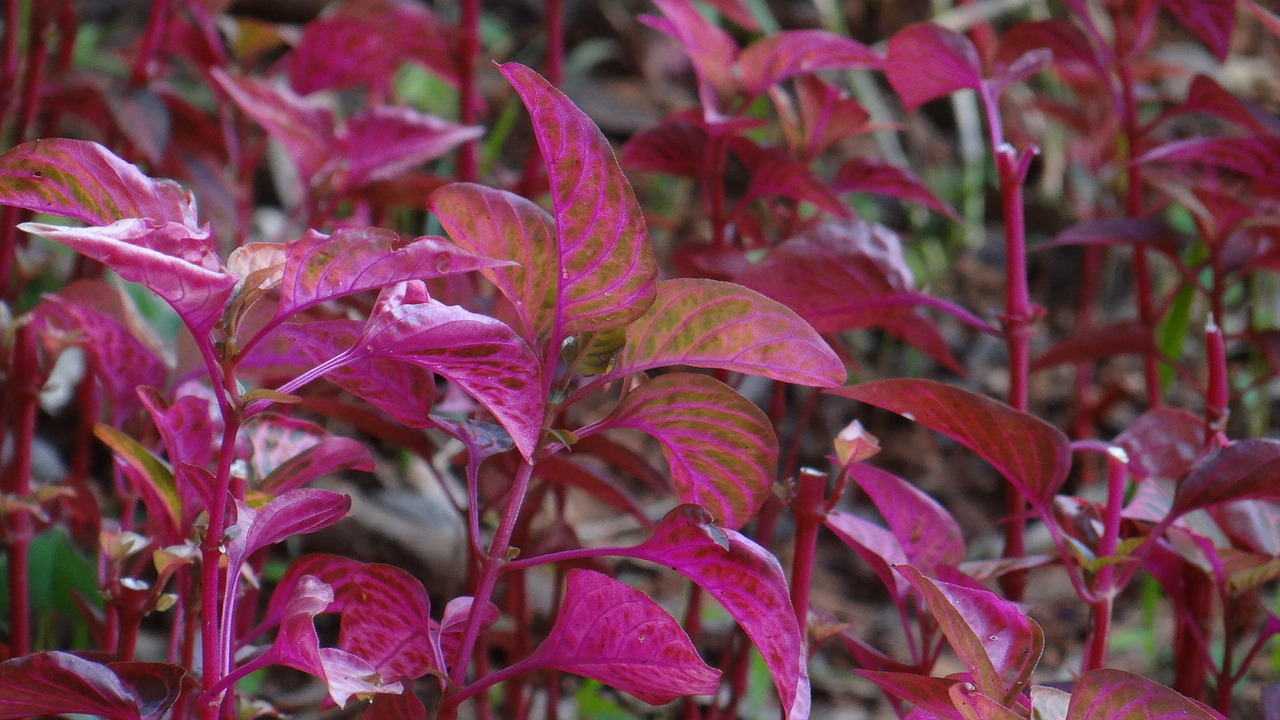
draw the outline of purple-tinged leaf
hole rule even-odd
[[[1088,671],[1074,683],[1067,720],[1112,720],[1116,718],[1132,720],[1226,720],[1222,715],[1168,688],[1138,675],[1116,669],[1104,668]]]
[[[677,116],[666,118],[657,126],[643,130],[633,135],[623,146],[620,161],[626,168],[698,179],[704,172],[702,159],[708,138],[706,128],[686,118]]]
[[[1280,137],[1263,135],[1236,137],[1197,137],[1165,143],[1137,158],[1136,162],[1147,163],[1158,162],[1196,164],[1235,172],[1261,184],[1271,191],[1280,190]]]
[[[843,382],[846,374],[843,364],[821,337],[803,319],[783,305],[743,286],[711,280],[682,278],[659,282],[656,299],[649,309],[626,329],[626,344],[619,353],[611,377],[674,364],[727,370],[766,377],[785,382],[822,387],[833,387]]]
[[[276,627],[284,617],[285,608],[303,577],[312,576],[331,587],[336,600],[328,608],[327,612],[342,612],[346,587],[357,579],[364,564],[345,556],[322,553],[311,553],[300,557],[290,563],[271,595],[267,610],[258,626],[244,636],[244,640],[251,640],[267,630]]]
[[[57,138],[32,141],[17,146],[0,155],[0,204],[16,206],[37,212],[76,219],[92,226],[105,226],[123,219],[146,218],[158,224],[175,223],[193,232],[198,229],[193,198],[174,181],[149,179],[133,165],[126,162],[98,143]]]
[[[96,379],[102,383],[110,400],[113,424],[119,426],[139,407],[137,388],[145,386],[163,386],[167,380],[168,370],[164,362],[124,325],[108,314],[58,296],[48,295],[33,311],[36,321],[44,325],[44,332],[61,336],[83,350],[94,362]],[[99,292],[114,293],[114,289],[99,281],[86,281],[94,284]]]
[[[438,628],[438,637],[443,657],[450,667],[461,661],[459,654],[467,622],[475,599],[469,596],[463,596],[452,599],[447,603]],[[482,630],[490,627],[501,617],[497,607],[491,603],[486,603],[480,622]]]
[[[1067,77],[1094,76],[1102,74],[1103,62],[1085,34],[1076,26],[1065,20],[1045,20],[1017,23],[1001,35],[994,62],[999,66],[1010,67],[1019,59],[1036,50],[1046,49],[1052,53],[1051,63]]]
[[[139,700],[140,720],[160,720],[167,717],[167,711],[177,699],[187,677],[187,672],[182,666],[158,662],[122,661],[108,663],[107,667],[130,689]]]
[[[900,540],[890,531],[866,519],[838,510],[830,510],[824,518],[824,525],[868,564],[897,604],[907,595],[908,587],[905,580],[892,571],[893,566],[904,565],[909,562]]]
[[[695,583],[721,604],[738,623],[759,651],[772,675],[787,720],[804,720],[809,714],[811,700],[804,635],[795,618],[785,577],[776,559],[766,550],[736,531],[713,526],[705,509],[683,504],[667,513],[649,540],[638,546],[618,550],[617,554],[643,559],[672,568]]]
[[[366,325],[358,341],[331,364],[335,368],[360,360],[393,359],[429,369],[456,383],[488,409],[509,433],[518,448],[528,458],[534,450],[542,424],[543,398],[537,358],[521,338],[509,327],[497,320],[456,307],[430,301],[425,303],[403,304],[375,314]],[[286,326],[281,330],[317,361],[325,359],[321,355],[325,348],[307,344],[313,323],[302,326]]]
[[[625,325],[640,316],[653,300],[657,268],[641,209],[603,134],[571,101],[529,68],[508,62],[499,69],[516,90],[530,114],[551,187],[560,270],[558,329],[564,336]]]
[[[500,290],[513,305],[525,328],[525,338],[531,341],[554,331],[555,309],[560,274],[553,217],[533,202],[509,192],[471,183],[453,183],[432,193],[428,205],[448,234],[459,246],[476,255],[513,260],[515,265],[482,269],[482,274]]]
[[[727,146],[735,157],[740,160],[751,180],[745,195],[738,203],[740,217],[749,202],[766,197],[783,197],[797,201],[810,203],[836,218],[848,218],[852,214],[827,183],[812,172],[808,164],[795,158],[782,147],[764,147],[744,136],[735,135],[728,138]]]
[[[363,566],[354,580],[345,587],[339,645],[341,649],[368,661],[384,681],[412,680],[432,671],[444,676],[445,668],[438,642],[429,631],[432,625],[429,598],[421,582],[404,570],[390,565],[371,563]]]
[[[1179,243],[1177,235],[1165,224],[1148,218],[1101,218],[1078,222],[1060,233],[1050,241],[1039,245],[1036,249],[1075,245],[1126,245],[1148,247],[1170,256],[1176,255]]]
[[[225,270],[213,249],[207,228],[196,230],[178,223],[157,221],[150,218],[121,219],[106,226],[73,228],[30,222],[19,225],[23,231],[49,238],[109,267],[124,279],[140,283],[169,303],[196,336],[201,336],[209,330],[222,314],[237,280],[235,276]]]
[[[872,466],[859,463],[849,467],[849,478],[859,485],[875,505],[900,543],[909,563],[930,575],[936,574],[938,567],[944,565],[954,567],[963,562],[965,555],[963,535],[954,518],[939,504],[929,496],[897,476]]]
[[[733,75],[738,47],[732,36],[721,28],[707,21],[689,0],[655,0],[654,4],[663,12],[663,17],[640,15],[640,21],[671,36],[679,43],[692,62],[704,115],[710,120],[721,120],[721,99],[734,95],[738,84]]]
[[[594,430],[625,428],[642,430],[657,439],[668,462],[679,502],[699,505],[709,510],[718,524],[737,529],[750,520],[770,493],[776,471],[778,449],[770,421],[753,403],[723,383],[706,375],[671,373],[653,379],[627,394],[616,410]]]
[[[1147,355],[1160,352],[1149,327],[1138,321],[1129,321],[1105,326],[1087,328],[1057,342],[1030,363],[1030,371],[1035,372],[1066,363],[1091,362],[1127,354]]]
[[[1216,523],[1235,546],[1246,549],[1261,556],[1280,557],[1280,503],[1273,501],[1248,500],[1225,503],[1208,510]]]
[[[1198,464],[1178,483],[1171,512],[1181,515],[1192,510],[1232,501],[1254,498],[1272,500],[1280,499],[1280,441],[1259,438],[1236,441]]]
[[[796,81],[796,93],[800,110],[800,116],[806,153],[800,153],[807,157],[815,156],[834,144],[849,137],[872,129],[870,113],[855,99],[847,96],[841,88],[814,75],[806,75]]]
[[[574,568],[568,572],[565,595],[551,631],[531,656],[520,664],[534,668],[552,668],[597,680],[654,705],[664,704],[680,696],[713,694],[717,689],[720,672],[704,663],[680,624],[644,593],[599,573]]]
[[[296,535],[311,533],[329,526],[341,519],[350,510],[351,500],[349,496],[318,489],[296,489],[276,497],[259,511],[238,502],[238,523],[245,529],[228,543],[228,567],[231,574],[236,575],[245,560],[256,551]]]
[[[274,86],[266,82],[233,76],[216,67],[212,72],[213,78],[243,112],[265,128],[268,134],[279,142],[283,150],[293,162],[304,184],[311,185],[326,166],[331,170],[341,155],[334,146],[336,137],[336,120],[331,109],[318,101],[301,98],[287,88]]]
[[[1179,478],[1214,449],[1205,443],[1206,431],[1204,418],[1178,408],[1160,407],[1146,411],[1133,422],[1111,442],[1126,452],[1130,470],[1138,480],[1161,478],[1170,480]]]
[[[434,374],[427,368],[388,357],[374,357],[353,360],[332,369],[325,375],[328,380],[351,394],[363,399],[404,425],[416,428],[432,427],[435,423],[429,416],[435,397]],[[316,363],[322,362],[350,349],[361,339],[364,322],[345,320],[332,320],[285,326],[282,332],[293,344],[296,349]]]
[[[369,227],[337,229],[331,236],[311,230],[287,248],[280,288],[281,300],[276,317],[283,317],[319,303],[353,293],[380,288],[411,280],[421,280],[505,265],[510,262],[481,258],[439,237],[422,237],[408,241],[392,231]]]
[[[186,463],[199,467],[205,467],[211,464],[216,456],[216,442],[221,433],[220,415],[207,398],[196,395],[184,395],[176,397],[172,404],[167,404],[159,392],[153,388],[145,386],[137,388],[136,396],[140,398],[160,434],[165,450],[171,463],[175,465]]]
[[[878,68],[884,63],[883,58],[869,48],[851,39],[821,30],[791,30],[771,34],[745,48],[737,58],[738,76],[748,95],[755,96],[765,92],[774,85],[797,75],[828,69],[861,67]]]
[[[917,203],[958,222],[959,217],[955,210],[936,196],[920,179],[908,170],[890,164],[884,161],[866,158],[854,158],[840,167],[832,184],[833,188],[839,192],[865,192],[893,197],[906,201]]]
[[[1016,605],[986,590],[969,588],[930,579],[911,566],[900,566],[895,569],[917,589],[953,649],[973,676],[979,691],[988,696],[1006,702],[1015,697],[1027,683],[1044,649],[1044,636],[1041,628]]]
[[[890,379],[828,391],[835,394],[889,410],[946,435],[984,458],[1014,484],[1027,499],[1043,508],[1047,506],[1065,479],[1070,468],[1071,454],[1068,439],[1061,431],[1038,418],[981,395],[936,381],[909,379]]]
[[[958,683],[949,687],[949,692],[953,705],[960,710],[962,715],[969,720],[1024,720],[1021,716],[988,696],[979,692],[971,683]]]
[[[373,454],[361,443],[349,438],[333,436],[313,423],[272,413],[261,413],[250,418],[241,429],[241,438],[251,445],[250,465],[258,488],[273,494],[279,494],[298,487],[320,476],[350,470],[373,471]]]
[[[982,82],[982,67],[980,58],[971,41],[962,34],[931,23],[918,23],[900,31],[890,38],[885,66],[887,78],[908,111],[913,111],[926,102],[944,96],[961,89],[978,89]]]
[[[1223,62],[1230,49],[1230,41],[1235,22],[1236,10],[1236,0],[1162,0],[1161,4],[1188,30],[1193,34]]]
[[[11,659],[0,664],[0,718],[17,720],[39,716],[69,714],[90,714],[114,720],[159,720],[173,702],[183,672],[178,667],[153,663],[120,663],[121,673],[110,666],[86,660],[66,652],[46,651]],[[166,687],[162,697],[143,697],[126,678],[142,680],[144,672],[149,675],[148,684],[158,681]]]
[[[342,708],[351,696],[367,697],[381,693],[400,693],[403,688],[400,682],[384,684],[372,666],[362,658],[335,648],[320,648],[314,625],[314,616],[327,611],[334,601],[334,594],[331,587],[310,575],[301,577],[284,609],[284,615],[276,641],[266,655],[275,664],[285,665],[308,673],[325,681],[328,688],[329,697]]]
[[[940,720],[967,720],[955,707],[950,696],[950,688],[960,683],[958,679],[932,677],[918,673],[856,669],[854,672],[875,684],[889,696],[909,702]]]
[[[1185,99],[1182,104],[1165,113],[1160,119],[1191,112],[1199,112],[1215,116],[1235,124],[1249,132],[1262,135],[1277,131],[1277,121],[1237,97],[1208,75],[1198,74],[1192,80]]]
[[[433,116],[420,113],[410,108],[379,105],[348,118],[342,138],[342,149],[345,153],[347,165],[343,183],[344,188],[360,187],[370,183],[392,179],[428,161],[441,157],[462,143],[478,138],[482,133],[482,128],[462,126]]]

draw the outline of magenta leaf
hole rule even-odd
[[[1129,321],[1098,327],[1090,327],[1077,332],[1057,342],[1030,363],[1030,368],[1033,372],[1068,363],[1091,362],[1125,354],[1154,354],[1159,352],[1152,331],[1139,321]]]
[[[713,526],[708,513],[699,506],[683,505],[668,511],[649,540],[638,546],[614,550],[616,554],[639,558],[672,568],[698,585],[721,604],[739,624],[759,651],[771,673],[787,720],[803,720],[808,717],[811,701],[804,636],[791,605],[786,579],[776,559],[766,550],[738,532]]]
[[[658,440],[667,459],[680,501],[699,505],[709,510],[719,524],[734,528],[740,527],[752,517],[769,494],[776,471],[778,449],[770,421],[753,403],[723,383],[708,376],[685,373],[670,373],[655,378],[629,393],[611,415],[595,429],[628,428],[642,430]]]
[[[908,170],[890,164],[884,161],[868,158],[855,158],[841,166],[832,185],[838,192],[864,192],[884,195],[920,204],[951,219],[959,221],[959,217],[955,210],[936,196],[921,180]]]
[[[479,257],[440,238],[428,237],[406,240],[394,232],[377,228],[343,228],[328,236],[312,230],[288,247],[282,270],[281,299],[277,317],[282,317],[322,302],[353,293],[380,288],[411,280],[420,280],[504,265],[509,262]]]
[[[1043,20],[1017,23],[1002,34],[995,58],[996,65],[1013,66],[1019,59],[1036,50],[1047,49],[1052,53],[1052,63],[1063,73],[1069,76],[1085,73],[1100,74],[1103,65],[1085,33],[1066,20]]]
[[[336,120],[331,109],[318,101],[301,98],[287,88],[274,86],[262,81],[233,76],[218,68],[212,70],[213,78],[243,112],[264,127],[270,136],[276,139],[295,166],[305,185],[313,184],[322,170],[332,171],[341,153],[335,152]]]
[[[12,659],[0,664],[0,718],[13,719],[72,713],[97,715],[112,720],[157,720],[163,716],[176,697],[176,690],[181,678],[181,670],[173,666],[150,663],[127,663],[122,665],[126,675],[138,675],[145,666],[157,666],[153,676],[164,684],[167,690],[164,698],[149,702],[110,666],[86,660],[66,652],[46,651]]]
[[[403,689],[401,683],[384,684],[373,667],[364,659],[335,648],[320,648],[313,617],[328,610],[334,599],[333,588],[310,575],[301,577],[284,609],[283,618],[276,641],[264,657],[274,664],[286,665],[313,675],[325,681],[332,700],[341,707],[354,695],[364,698],[381,693],[399,693]]]
[[[814,75],[806,75],[796,81],[796,92],[800,111],[804,142],[809,156],[817,155],[837,142],[870,129],[871,114],[855,99],[846,95],[841,88]]]
[[[903,579],[893,571],[893,566],[910,563],[901,542],[894,533],[864,518],[837,510],[831,510],[824,519],[824,525],[869,565],[896,603],[907,595],[909,587]]]
[[[930,575],[936,574],[939,566],[957,567],[964,560],[965,550],[963,535],[955,519],[939,504],[929,496],[892,473],[861,463],[849,467],[849,477],[859,485],[875,505],[898,540],[909,563]]]
[[[245,639],[251,639],[278,625],[283,620],[286,605],[293,596],[297,586],[305,576],[312,576],[331,587],[335,597],[334,603],[329,606],[329,611],[338,612],[342,610],[346,587],[357,579],[364,564],[345,556],[322,553],[311,553],[298,558],[291,563],[271,594],[267,610],[262,620],[256,628],[245,635]]]
[[[728,138],[727,144],[733,155],[741,161],[751,181],[745,195],[738,203],[739,213],[744,212],[747,203],[758,198],[775,196],[810,203],[836,218],[846,218],[850,216],[849,210],[827,183],[813,173],[808,164],[798,160],[781,147],[764,147],[744,136],[734,135]]]
[[[914,110],[924,103],[962,89],[978,89],[982,83],[982,65],[976,49],[964,35],[931,23],[918,23],[899,31],[888,41],[888,55],[885,63],[886,75],[908,111]]]
[[[710,120],[720,120],[721,97],[730,97],[736,90],[737,82],[733,75],[738,47],[732,36],[721,28],[707,21],[689,0],[654,0],[664,17],[640,16],[640,21],[673,37],[681,46],[692,62],[704,115]]]
[[[1230,48],[1230,41],[1235,22],[1236,10],[1236,0],[1162,0],[1161,4],[1188,30],[1194,35],[1221,60],[1225,60]]]
[[[1127,453],[1129,467],[1136,479],[1161,478],[1168,480],[1180,478],[1194,465],[1212,451],[1212,446],[1206,445],[1206,426],[1203,418],[1181,409],[1168,407],[1160,407],[1149,410],[1130,423],[1128,427],[1113,439],[1112,444],[1120,447]]]
[[[244,529],[228,543],[227,553],[230,572],[237,574],[245,559],[258,550],[296,535],[315,532],[340,520],[350,508],[351,500],[349,496],[320,489],[295,489],[276,497],[259,511],[238,502],[238,525]]]
[[[1134,720],[1226,720],[1222,715],[1168,688],[1138,675],[1115,669],[1106,668],[1087,671],[1073,686],[1067,720],[1108,720],[1121,717]]]
[[[137,387],[137,395],[150,415],[160,435],[169,460],[175,466],[184,463],[203,468],[214,461],[216,436],[221,433],[220,420],[217,411],[208,398],[195,395],[180,395],[170,404],[166,403],[160,393],[152,387]]]
[[[666,117],[659,125],[639,131],[630,138],[622,148],[621,163],[628,168],[691,178],[700,177],[704,171],[701,159],[708,137],[706,129],[701,125],[685,117]]]
[[[653,300],[657,267],[639,205],[608,144],[598,128],[560,92],[529,68],[509,63],[499,68],[528,108],[550,182],[560,266],[557,315],[558,331],[564,336],[625,325],[640,316]]]
[[[565,595],[551,631],[531,656],[521,663],[531,668],[552,668],[597,680],[654,705],[664,704],[680,696],[714,694],[720,673],[703,662],[679,623],[644,593],[599,573],[581,569],[568,571]]]
[[[752,96],[762,94],[775,84],[798,75],[826,69],[860,67],[879,68],[884,60],[869,48],[851,39],[821,30],[791,30],[771,34],[745,48],[737,58],[738,74],[746,92]]]
[[[987,590],[965,587],[930,579],[911,566],[900,566],[895,569],[920,593],[933,616],[955,651],[972,675],[981,694],[1007,702],[1017,695],[1029,680],[1044,648],[1044,636],[1041,628],[1013,603],[1002,599]]]
[[[1171,512],[1180,515],[1197,509],[1232,501],[1254,498],[1273,500],[1280,499],[1280,441],[1257,438],[1237,441],[1223,448],[1197,465],[1178,483]]]
[[[166,712],[177,699],[188,673],[181,666],[156,662],[130,661],[108,662],[107,667],[138,697],[141,720],[161,720],[167,716]]]
[[[455,597],[447,603],[438,628],[438,637],[443,659],[451,666],[462,660],[459,655],[466,625],[475,599],[469,596]],[[497,607],[491,603],[486,603],[480,622],[483,630],[490,627],[501,617]]]
[[[361,443],[349,438],[333,436],[313,423],[272,413],[261,413],[249,419],[241,429],[241,439],[249,443],[253,450],[249,460],[258,488],[273,494],[278,494],[298,487],[320,476],[350,470],[373,471],[373,454]]]
[[[1238,125],[1251,133],[1266,134],[1274,129],[1274,121],[1237,97],[1208,75],[1198,74],[1192,80],[1187,92],[1187,96],[1182,104],[1165,113],[1162,117],[1191,112],[1199,112],[1213,115]]]
[[[742,286],[713,280],[682,278],[659,282],[656,299],[647,311],[626,329],[626,344],[617,357],[611,377],[674,364],[729,370],[772,378],[780,381],[828,388],[842,383],[846,374],[843,364],[821,337],[803,319],[783,305]]]
[[[1280,138],[1263,134],[1263,136],[1197,137],[1165,143],[1149,151],[1137,159],[1137,162],[1159,162],[1201,164],[1210,167],[1233,171],[1273,189],[1280,187]]]
[[[928,717],[937,718],[941,720],[967,720],[955,707],[950,697],[950,688],[962,682],[956,679],[932,677],[916,673],[855,669],[854,672],[870,681],[882,689],[887,695],[904,700],[929,713]]]
[[[480,137],[482,128],[461,126],[433,116],[423,114],[406,107],[376,106],[349,118],[342,137],[342,148],[346,155],[347,166],[343,182],[345,188],[361,187],[373,182],[392,179],[428,161],[440,157],[462,143]]]
[[[528,458],[536,444],[542,423],[543,403],[538,360],[522,339],[509,327],[497,320],[456,307],[430,301],[390,307],[370,318],[357,343],[326,365],[330,370],[356,361],[374,359],[393,359],[426,368],[455,382],[487,408],[504,427],[522,453]],[[282,331],[316,361],[324,360],[324,347],[308,343],[312,323],[300,326],[285,326]]]
[[[834,394],[868,403],[895,412],[946,435],[984,458],[1013,483],[1028,500],[1045,509],[1067,476],[1071,462],[1070,442],[1061,431],[1038,418],[981,395],[935,381],[908,379],[889,379],[828,391]]]
[[[559,272],[554,220],[548,213],[531,201],[509,192],[471,183],[453,183],[432,193],[428,204],[450,237],[461,247],[476,255],[514,260],[516,265],[488,268],[481,271],[511,302],[526,331],[524,336],[531,341],[550,334],[554,329]]]
[[[411,680],[433,671],[443,676],[445,669],[439,645],[431,633],[430,602],[422,583],[404,570],[390,565],[370,563],[363,566],[353,580],[345,586],[339,645],[341,649],[368,661],[384,681]]]
[[[174,181],[151,179],[98,143],[58,138],[32,141],[17,146],[0,155],[0,204],[11,205],[42,213],[77,219],[91,226],[105,226],[124,219],[147,218],[158,224],[175,223],[195,232],[198,228],[193,197]]]

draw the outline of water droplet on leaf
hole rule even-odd
[[[438,273],[445,274],[449,272],[451,267],[451,259],[449,255],[443,253],[438,255],[435,260],[435,268]]]

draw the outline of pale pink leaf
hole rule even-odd
[[[883,58],[869,48],[849,38],[821,30],[790,30],[770,34],[746,47],[737,58],[737,70],[746,92],[753,96],[766,92],[773,85],[798,75],[828,69],[862,67],[879,68],[883,63]]]
[[[889,379],[828,391],[834,394],[874,405],[902,415],[944,434],[978,454],[994,466],[1032,503],[1046,507],[1067,476],[1071,463],[1071,453],[1068,439],[1061,431],[1036,417],[984,396],[936,381],[909,379]]]
[[[710,511],[718,524],[738,529],[752,517],[769,494],[776,471],[778,449],[770,421],[753,403],[723,383],[709,376],[686,373],[669,373],[655,378],[629,393],[615,411],[596,429],[628,428],[642,430],[658,440],[667,460],[680,502],[700,505]]]
[[[962,34],[931,23],[918,23],[901,30],[889,39],[887,59],[885,65],[887,78],[901,98],[908,112],[914,110],[924,103],[962,89],[978,89],[982,82],[982,66],[977,51],[970,40]]]
[[[722,369],[767,377],[784,382],[823,387],[839,386],[847,374],[841,361],[813,328],[787,307],[756,292],[736,284],[704,279],[682,278],[659,282],[656,299],[649,309],[626,329],[626,344],[616,358],[610,377],[675,364]]]
[[[500,68],[528,108],[550,183],[560,267],[558,323],[562,335],[622,326],[639,317],[653,300],[657,266],[640,207],[603,134],[572,102],[528,67],[508,63]]]
[[[680,696],[713,694],[716,690],[720,673],[704,663],[679,623],[644,593],[599,573],[574,568],[568,572],[565,595],[551,631],[531,656],[521,663],[533,668],[552,668],[594,679],[655,705],[664,704]]]
[[[1213,446],[1206,443],[1206,427],[1203,417],[1184,410],[1165,406],[1151,409],[1139,416],[1122,432],[1113,439],[1112,444],[1120,447],[1127,453],[1129,468],[1138,481],[1156,477],[1171,480],[1182,477],[1189,469],[1213,450]]]

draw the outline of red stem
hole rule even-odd
[[[31,451],[34,438],[39,389],[42,384],[34,329],[30,323],[24,323],[16,330],[12,350],[12,367],[8,385],[12,397],[10,426],[13,452],[11,463],[4,477],[4,492],[20,502],[31,502]],[[5,539],[9,563],[8,584],[10,607],[9,653],[12,658],[30,654],[30,620],[28,551],[34,529],[30,512],[25,507],[13,507],[5,518]]]
[[[801,469],[796,479],[796,490],[791,506],[796,525],[796,533],[792,567],[790,595],[797,622],[803,634],[807,625],[809,597],[817,535],[825,516],[826,475],[810,469]]]
[[[167,25],[171,7],[172,0],[153,0],[144,33],[138,53],[135,57],[130,76],[129,83],[131,87],[141,87],[147,84],[151,76],[151,67],[157,53]]]
[[[476,120],[477,91],[475,82],[476,62],[480,46],[479,37],[480,0],[463,0],[462,4],[459,31],[459,48],[458,66],[459,88],[459,123],[463,125],[473,125]],[[459,181],[474,181],[477,176],[476,143],[473,139],[462,144],[459,149],[457,173]]]
[[[697,643],[700,635],[701,625],[702,590],[700,586],[690,583],[688,587],[688,600],[685,612],[683,625],[692,642]],[[692,697],[685,697],[682,702],[682,717],[686,720],[698,720],[699,714],[696,700]]]
[[[18,37],[20,21],[20,0],[3,0],[4,26],[3,59],[0,63],[0,121],[6,115],[16,95],[16,81],[19,65],[19,46]]]

